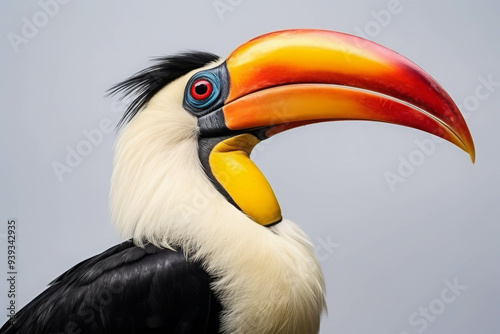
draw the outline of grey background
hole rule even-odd
[[[0,77],[1,157],[1,233],[5,233],[8,218],[18,219],[18,303],[22,307],[44,289],[50,280],[80,261],[106,249],[120,241],[109,224],[108,197],[115,133],[104,134],[104,140],[70,173],[65,173],[60,183],[51,165],[55,161],[64,163],[68,146],[74,149],[85,137],[81,131],[96,129],[103,118],[117,122],[124,106],[104,97],[106,88],[148,65],[148,58],[188,49],[211,51],[225,57],[241,43],[263,33],[286,28],[321,28],[351,33],[368,28],[370,39],[396,50],[417,63],[438,80],[468,115],[468,121],[477,149],[477,162],[473,166],[465,153],[449,143],[436,144],[436,151],[391,191],[383,173],[397,171],[401,157],[406,159],[419,150],[414,141],[432,138],[424,132],[392,125],[366,122],[341,122],[311,126],[285,133],[258,147],[253,157],[276,190],[285,216],[301,224],[316,245],[327,280],[329,314],[323,318],[321,333],[490,333],[500,333],[499,153],[498,110],[500,87],[496,87],[489,97],[480,101],[473,98],[480,76],[500,81],[499,56],[500,5],[494,1],[459,1],[401,0],[402,12],[392,15],[390,24],[376,24],[372,12],[387,8],[391,1],[263,1],[220,0],[231,8],[220,16],[212,1],[73,1],[60,5],[57,13],[16,52],[7,38],[9,33],[22,34],[23,16],[32,22],[33,15],[43,10],[37,1],[4,2],[0,17],[1,73]],[[409,317],[420,308],[438,305],[445,280],[456,280],[467,288],[425,327],[409,324]],[[6,280],[0,279],[0,320],[6,320]],[[1,234],[0,265],[5,268],[6,249],[5,234]]]

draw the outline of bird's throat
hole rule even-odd
[[[265,226],[269,226],[282,221],[281,210],[273,190],[269,183],[263,174],[250,158],[250,154],[253,148],[260,142],[258,138],[250,134],[241,134],[220,141],[210,148],[210,152],[206,158],[206,164],[209,168],[212,175],[209,175],[218,189],[222,188],[225,196],[242,211],[251,218],[258,223]],[[199,149],[203,149],[202,145]]]

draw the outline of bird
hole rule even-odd
[[[188,51],[155,58],[152,65],[112,87],[108,94],[119,95],[129,103],[120,121],[111,178],[110,209],[113,223],[125,241],[76,265],[49,284],[48,288],[25,306],[0,329],[1,334],[83,333],[310,334],[319,333],[321,316],[326,310],[324,277],[312,243],[298,225],[283,217],[279,203],[269,182],[250,157],[253,148],[260,142],[289,129],[316,123],[345,120],[367,120],[411,127],[436,135],[456,145],[475,159],[474,143],[466,122],[449,94],[425,71],[398,53],[364,38],[335,31],[311,29],[291,29],[267,33],[242,44],[225,59],[208,52]]]

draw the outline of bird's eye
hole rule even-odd
[[[210,97],[213,91],[213,86],[211,82],[205,79],[198,79],[192,84],[191,89],[191,95],[197,100],[204,100]]]
[[[205,73],[200,73],[190,80],[185,90],[185,102],[192,108],[194,108],[194,112],[198,113],[204,111],[215,103],[220,94],[220,80],[217,75],[210,72],[203,72]]]

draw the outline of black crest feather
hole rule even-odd
[[[196,51],[188,51],[173,55],[161,57],[153,58],[154,64],[148,68],[138,72],[124,81],[117,84],[108,90],[108,95],[113,96],[119,94],[121,95],[120,100],[131,95],[135,97],[128,106],[117,127],[120,127],[132,119],[158,91],[171,82],[195,69],[200,68],[212,62],[216,61],[220,58],[212,53]]]

